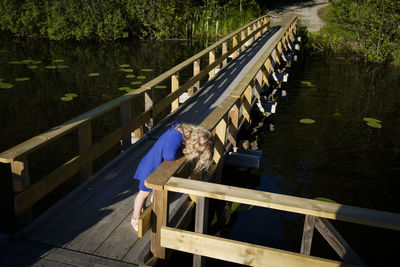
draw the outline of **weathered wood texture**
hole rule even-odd
[[[162,235],[161,244],[165,247],[199,255],[210,257],[231,262],[252,266],[349,266],[340,262],[305,255],[247,243],[201,234],[191,232],[167,227],[163,227],[161,230]]]
[[[165,190],[182,193],[223,200],[285,211],[296,213],[316,216],[324,218],[332,219],[355,223],[400,231],[400,214],[369,209],[309,199],[254,190],[199,181],[190,180],[173,177],[164,186]]]
[[[96,256],[61,248],[56,247],[36,242],[13,238],[5,242],[0,242],[0,265],[9,266],[50,266],[48,267],[57,266],[107,266],[126,267],[137,266],[137,265]]]

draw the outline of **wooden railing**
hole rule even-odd
[[[341,258],[352,262],[347,263],[364,265],[361,261],[335,231],[326,219],[331,219],[388,229],[400,231],[400,214],[381,211],[297,197],[212,183],[172,177],[165,183],[163,194],[167,195],[169,191],[197,196],[195,201],[202,202],[206,198],[210,198],[290,212],[306,215],[305,229],[302,242],[301,253],[295,253],[277,249],[211,236],[198,232],[193,232],[176,229],[162,225],[160,232],[160,241],[162,247],[186,252],[251,266],[346,266],[344,263],[326,259],[309,256],[310,252],[312,236],[308,239],[310,226],[323,230],[334,236],[332,247],[341,249],[338,253]],[[201,212],[196,212],[196,216],[202,216]],[[196,217],[195,222],[202,221]]]
[[[281,28],[262,56],[260,56],[244,77],[236,86],[231,93],[200,125],[211,131],[215,137],[214,160],[214,171],[221,162],[226,152],[232,147],[237,146],[237,135],[241,125],[246,122],[250,122],[250,112],[253,105],[260,96],[260,90],[266,83],[268,86],[268,78],[276,63],[279,63],[280,53],[286,53],[289,49],[288,43],[294,41],[294,35],[296,31],[297,18],[292,16]],[[166,226],[168,219],[168,192],[164,187],[169,180],[183,165],[186,161],[185,157],[175,161],[162,163],[159,168],[150,175],[145,182],[146,186],[153,189],[154,198],[153,199],[152,212],[154,216],[152,223],[153,228],[151,248],[154,256],[158,258],[165,258],[165,248],[161,244],[161,229]],[[139,226],[143,222],[149,222],[149,212],[145,212],[139,220]],[[139,227],[142,231],[146,231],[150,226],[147,224]]]
[[[29,213],[32,206],[77,173],[80,173],[82,179],[86,179],[93,174],[93,161],[121,142],[123,151],[131,145],[131,132],[135,131],[135,136],[139,138],[144,135],[144,125],[154,125],[156,116],[170,107],[172,113],[178,106],[178,98],[182,93],[187,92],[191,95],[200,87],[200,81],[208,75],[209,79],[215,76],[215,69],[226,66],[229,55],[236,56],[244,47],[245,43],[250,43],[268,29],[268,20],[267,16],[262,16],[225,37],[214,44],[155,78],[134,91],[121,96],[46,132],[30,139],[18,145],[0,153],[0,163],[10,164],[15,195],[14,200],[14,211],[17,216]],[[29,155],[33,152],[52,143],[61,137],[72,132],[78,132],[79,154],[69,160],[34,184],[30,184],[29,165]],[[96,143],[92,143],[92,121],[120,108],[120,127]],[[154,92],[156,86],[170,79],[171,83],[171,93],[157,103],[154,100]],[[133,118],[131,107],[131,102],[139,98],[144,98],[144,111]],[[183,82],[179,78],[179,73],[187,68],[193,68],[193,76]],[[208,63],[204,69],[200,69],[200,59]],[[221,51],[219,57],[215,55]]]

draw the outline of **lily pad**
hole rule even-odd
[[[33,61],[32,64],[41,64],[43,62],[41,61]]]
[[[20,61],[20,64],[29,64],[33,62],[35,60],[29,59],[25,60]]]
[[[57,65],[57,69],[65,69],[70,67],[66,65]]]
[[[67,102],[73,100],[73,97],[67,96],[63,96],[65,97],[61,97],[60,100]]]
[[[19,61],[11,61],[7,63],[11,64],[15,64],[13,65],[17,64],[21,64],[21,62]]]
[[[31,69],[36,69],[39,67],[35,65],[29,65],[28,68]]]
[[[73,93],[66,93],[65,96],[68,97],[72,97],[73,98],[79,96],[77,94]]]
[[[100,73],[89,73],[88,76],[91,77],[95,77],[100,76]]]
[[[133,78],[136,76],[133,74],[130,74],[126,75],[126,78]]]
[[[131,89],[132,88],[128,87],[124,86],[124,87],[117,88],[119,89],[117,90],[124,91]]]
[[[0,77],[0,82],[3,82],[5,80],[1,78]]]
[[[134,81],[130,83],[133,85],[139,85],[143,82],[139,81]]]
[[[152,69],[146,68],[141,70],[143,72],[151,72],[154,70]]]
[[[29,77],[21,77],[19,78],[15,78],[15,81],[19,82],[31,80],[30,79]]]
[[[122,68],[124,69],[120,69],[120,71],[131,73],[133,72],[133,69],[128,69]]]
[[[54,65],[50,65],[45,67],[47,69],[55,69],[58,67]]]
[[[303,118],[305,119],[301,119],[300,122],[301,123],[310,124],[315,123],[315,120],[307,118]]]
[[[55,59],[57,60],[52,60],[53,63],[61,63],[65,61],[62,59]]]
[[[168,87],[165,85],[157,85],[153,88],[160,89],[165,89]]]
[[[122,68],[126,68],[131,66],[128,64],[121,64],[120,67]]]
[[[0,82],[0,88],[3,89],[9,89],[13,87],[14,87],[14,85],[10,83],[6,83]]]
[[[324,201],[326,202],[337,203],[337,202],[328,198],[322,197],[316,197],[315,200]]]
[[[138,76],[137,75],[137,79],[146,79],[146,76],[142,75]]]
[[[368,120],[367,125],[374,128],[382,128],[382,125],[380,123],[371,121],[369,121]]]
[[[381,121],[377,119],[369,117],[367,117],[363,118],[364,121],[369,122],[381,123]]]
[[[310,81],[301,81],[301,84],[304,85],[311,87],[315,87],[314,86]]]
[[[248,205],[235,202],[232,202],[231,207],[231,212],[246,210],[253,208],[253,205],[250,206]]]

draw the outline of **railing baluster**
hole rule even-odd
[[[204,197],[196,196],[196,200],[195,221],[195,229],[194,229],[196,233],[206,233],[207,229],[207,225],[208,217],[207,219],[208,211],[208,201],[209,200]],[[204,266],[204,260],[205,258],[198,255],[193,255],[193,267],[199,267]]]
[[[158,258],[165,259],[166,254],[165,252],[165,248],[161,246],[160,242],[161,240],[161,235],[160,230],[162,226],[167,226],[169,210],[168,212],[169,207],[168,202],[168,191],[164,190],[153,190],[153,199],[152,212],[153,210],[152,217],[153,217],[152,222],[153,222],[151,244],[151,250],[154,256]]]
[[[193,62],[193,76],[195,76],[200,73],[200,58]],[[200,81],[199,81],[195,83],[188,91],[189,96],[192,96],[200,87]]]
[[[92,144],[92,136],[91,121],[90,121],[86,123],[85,123],[80,126],[78,131],[79,133],[79,152],[81,156],[88,152]],[[90,162],[80,167],[80,174],[81,182],[85,180],[91,176],[93,171],[93,163],[91,160]]]
[[[131,101],[127,101],[123,103],[122,103],[120,107],[120,115],[121,125],[123,125],[131,120],[132,116],[131,109]],[[121,141],[121,152],[125,150],[131,143],[131,134],[124,136]]]
[[[237,34],[236,36],[235,34],[232,38],[232,47],[233,47],[237,46],[238,42]],[[236,58],[239,52],[239,49],[238,49],[234,51],[233,54],[233,59]]]
[[[222,55],[225,55],[227,53],[228,49],[227,42],[223,42],[222,45]],[[222,67],[225,67],[227,64],[227,58],[225,58],[222,62]]]
[[[144,93],[145,109],[145,111],[151,110],[153,108],[154,102],[154,88],[151,87],[151,88]],[[153,126],[155,118],[154,111],[152,117],[147,123],[146,122],[148,128],[151,129]]]
[[[211,50],[209,53],[209,64],[213,64],[211,63],[215,62],[215,50]],[[213,68],[209,73],[209,80],[213,78],[215,75],[215,68]]]
[[[28,160],[27,156],[25,156],[20,160],[16,160],[11,163],[11,168],[13,184],[14,193],[17,194],[24,191],[28,187],[30,183],[29,167]],[[29,223],[32,221],[32,209],[29,209],[24,212],[16,217],[16,224],[18,228]]]
[[[177,90],[178,90],[179,86],[179,74],[178,72],[171,76],[171,93]],[[171,113],[179,107],[179,99],[175,99],[171,104]]]
[[[316,216],[306,215],[305,218],[303,233],[302,238],[300,253],[307,255],[310,255],[312,242],[314,230]]]

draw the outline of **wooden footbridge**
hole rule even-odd
[[[218,177],[225,154],[237,145],[237,135],[242,126],[250,122],[250,111],[257,101],[263,101],[260,92],[263,87],[270,86],[269,79],[294,51],[297,18],[288,16],[272,22],[265,16],[255,20],[147,83],[139,89],[124,95],[27,141],[0,154],[0,163],[9,164],[12,175],[14,194],[14,212],[21,229],[14,236],[2,235],[0,245],[0,265],[23,266],[37,265],[46,266],[128,266],[144,264],[153,265],[159,260],[168,258],[169,252],[176,250],[194,253],[193,265],[200,266],[205,256],[252,266],[338,266],[347,263],[362,265],[362,261],[326,219],[338,220],[400,231],[400,215],[392,213],[222,185],[215,182]],[[290,252],[226,239],[205,234],[207,225],[207,198],[230,201],[302,214],[306,216],[300,253]],[[134,197],[137,191],[137,183],[132,176],[140,160],[162,133],[173,123],[178,121],[199,124],[213,132],[216,140],[213,166],[208,174],[191,174],[191,163],[184,158],[164,163],[147,179],[146,184],[154,190],[154,201],[140,218],[138,234],[133,230],[130,224]],[[77,133],[79,150],[78,154],[35,183],[30,183],[28,163],[30,154],[71,132]],[[31,212],[34,205],[77,173],[86,181],[31,222]],[[92,121],[119,109],[121,126],[98,142],[92,141]],[[344,261],[340,262],[310,256],[312,236],[314,228],[319,230]],[[117,145],[121,147],[121,153],[97,172],[93,174],[93,161]],[[161,99],[157,99],[157,86],[166,82],[171,84],[171,92]],[[179,74],[188,69],[194,74],[183,81]],[[181,104],[179,98],[185,92],[191,97]],[[194,229],[190,229],[189,224],[194,217]],[[138,112],[136,108],[139,102],[143,108]],[[200,60],[207,63],[201,68]]]

